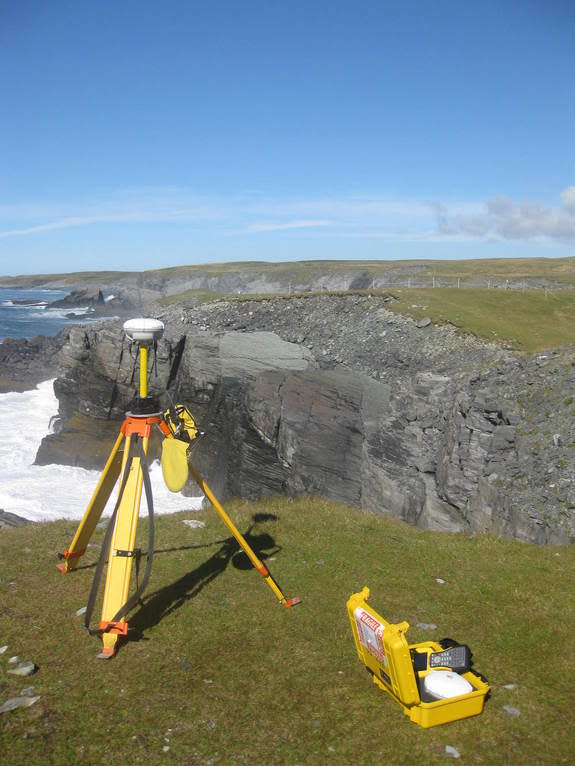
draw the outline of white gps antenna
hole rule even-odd
[[[148,344],[160,339],[164,332],[164,324],[159,320],[151,318],[134,318],[126,321],[123,326],[123,330],[129,339],[140,344]]]
[[[151,318],[136,318],[126,321],[122,327],[129,340],[137,343],[139,348],[140,373],[139,386],[139,396],[140,400],[146,400],[148,393],[147,371],[148,361],[148,346],[154,343],[162,337],[164,330],[164,325],[161,321]]]

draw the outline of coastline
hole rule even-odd
[[[51,422],[58,413],[58,402],[53,390],[54,379],[48,379],[36,386],[33,390],[0,394],[0,416],[5,423],[6,433],[0,444],[0,507],[5,513],[0,515],[0,529],[7,528],[12,524],[2,524],[1,519],[7,513],[23,519],[22,523],[52,521],[61,519],[80,520],[100,477],[100,471],[53,463],[48,465],[36,465],[35,458],[40,442],[49,431]],[[160,465],[156,460],[150,468],[156,512],[162,514],[182,511],[193,512],[200,510],[202,498],[170,493],[164,484]],[[141,515],[146,515],[144,507]]]

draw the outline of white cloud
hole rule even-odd
[[[575,241],[575,186],[570,186],[560,194],[561,205],[556,207],[547,206],[531,201],[516,201],[504,196],[499,196],[486,201],[481,212],[470,215],[451,212],[446,205],[434,204],[438,231],[448,238],[454,235],[465,235],[472,239],[477,238],[515,240],[543,239],[562,242]]]
[[[564,207],[569,210],[575,210],[575,186],[570,186],[561,193],[561,199]]]
[[[328,220],[292,220],[294,221],[280,222],[267,222],[250,224],[245,231],[251,233],[272,232],[277,231],[299,229],[321,227],[329,226],[331,222]]]

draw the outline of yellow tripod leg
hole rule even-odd
[[[98,483],[70,546],[62,555],[63,561],[56,566],[64,574],[76,568],[78,560],[83,554],[105,507],[119,476],[122,459],[119,449],[124,438],[124,434],[120,433],[106,463]]]
[[[119,506],[108,558],[108,563],[100,627],[102,631],[103,649],[101,657],[109,657],[113,656],[119,635],[127,635],[128,623],[122,618],[117,624],[111,621],[128,599],[129,588],[142,489],[143,476],[140,464],[140,458],[132,456],[129,468],[129,474]],[[131,435],[127,435],[121,474],[124,477],[125,463],[130,453]],[[143,453],[147,453],[149,438],[143,437]]]
[[[287,599],[263,563],[258,557],[235,525],[204,480],[191,463],[189,469],[194,479],[239,544],[250,560],[252,564],[259,572],[263,576],[265,581],[282,605],[288,608],[302,602],[299,597]]]

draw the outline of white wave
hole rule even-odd
[[[50,308],[48,303],[48,306],[34,306],[33,309],[42,309],[42,312],[31,312],[28,316],[35,318],[40,318],[44,319],[49,318],[66,318],[69,314],[73,314],[76,316],[84,315],[91,311],[91,307],[78,307],[56,308]]]
[[[100,477],[100,472],[76,467],[55,465],[41,466],[33,465],[37,450],[43,437],[49,432],[51,418],[58,412],[58,403],[53,391],[53,380],[42,382],[35,390],[22,393],[0,394],[0,419],[3,424],[3,435],[0,441],[0,508],[34,521],[48,521],[62,518],[71,519],[81,519]],[[155,512],[160,514],[199,510],[202,498],[189,498],[169,492],[164,483],[159,462],[155,460],[150,470]],[[111,497],[105,512],[111,513],[114,502]],[[142,502],[141,515],[146,515],[146,503]]]
[[[6,308],[10,308],[16,311],[26,312],[33,308],[34,309],[42,309],[46,307],[42,305],[30,304],[17,304],[11,301],[2,302],[2,306]]]

